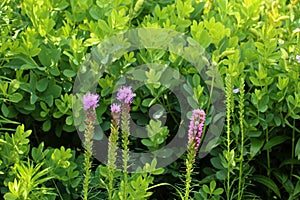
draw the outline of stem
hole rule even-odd
[[[111,125],[111,134],[109,138],[108,155],[108,164],[107,162],[108,170],[108,177],[109,181],[108,188],[108,198],[109,200],[113,200],[114,179],[114,174],[116,169],[116,165],[117,149],[117,143],[118,137],[119,127],[115,121],[113,120],[112,124]]]
[[[193,171],[193,166],[195,159],[196,153],[195,149],[195,145],[192,144],[189,150],[186,161],[186,172],[185,179],[186,177],[185,184],[185,193],[184,200],[189,200],[189,196],[191,184],[192,179],[191,175]]]
[[[243,175],[243,166],[244,156],[243,158],[244,150],[244,123],[243,125],[244,119],[244,79],[241,80],[240,92],[239,107],[240,121],[241,139],[241,146],[239,164],[240,164],[239,169],[239,176],[238,193],[238,200],[242,200],[243,196]]]
[[[231,121],[232,103],[232,95],[233,89],[230,75],[227,75],[225,79],[226,86],[225,90],[226,88],[226,111],[227,129],[227,190],[226,192],[227,200],[231,199],[230,198],[230,172],[231,165],[230,146],[231,142],[230,137],[230,131],[231,133],[230,125]]]
[[[270,151],[271,150],[267,149],[267,169],[268,167],[267,174],[269,178],[270,176],[270,166],[271,168],[270,161]],[[266,143],[268,143],[269,139],[269,132],[267,127],[266,134]]]
[[[292,145],[291,154],[291,158],[294,159],[295,155],[295,128],[294,130],[295,124],[295,119],[293,120],[293,124],[292,139]],[[291,178],[292,180],[292,176],[294,167],[293,163],[291,163],[290,180]]]
[[[88,123],[86,126],[86,129],[84,134],[85,140],[84,145],[85,149],[84,158],[84,167],[85,175],[83,185],[83,200],[88,200],[89,181],[90,180],[91,168],[92,164],[91,160],[93,143],[92,139],[93,137],[94,131],[94,127],[92,123]]]
[[[121,123],[122,127],[122,145],[123,151],[122,155],[123,161],[123,200],[126,200],[127,198],[127,180],[128,170],[129,152],[129,147],[128,149],[129,143],[129,131],[130,133],[129,126],[129,122],[130,114],[129,116],[130,106],[126,104],[123,105],[122,114],[122,119]]]

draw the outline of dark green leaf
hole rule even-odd
[[[40,92],[43,92],[47,89],[48,85],[48,78],[42,78],[44,79],[40,79],[37,83],[36,89]]]
[[[50,130],[51,126],[51,122],[52,121],[48,120],[44,122],[42,126],[43,131],[48,132]]]
[[[74,71],[69,69],[65,69],[63,72],[64,76],[69,77],[67,78],[71,78],[75,76],[76,76],[76,72],[74,72]]]
[[[255,175],[257,176],[253,176],[252,179],[257,182],[262,184],[273,191],[280,199],[281,197],[281,195],[279,189],[273,180],[267,177],[259,175]]]
[[[265,145],[263,149],[264,150],[271,149],[273,147],[283,143],[287,140],[289,139],[289,137],[284,135],[278,135],[280,136],[276,136],[270,139]]]
[[[10,101],[15,102],[13,103],[17,103],[23,99],[23,95],[19,93],[15,93],[9,96]]]
[[[9,111],[6,105],[3,103],[1,107],[1,111],[2,111],[4,117],[8,117],[9,113]]]

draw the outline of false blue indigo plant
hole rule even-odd
[[[188,144],[187,149],[188,147],[188,152],[186,162],[186,170],[185,191],[185,195],[184,199],[187,200],[189,199],[190,187],[190,185],[192,180],[191,176],[193,171],[193,165],[195,161],[196,155],[198,151],[199,145],[200,145],[203,128],[206,115],[204,111],[199,109],[195,109],[197,110],[193,110],[192,116],[190,122],[188,136]]]
[[[92,139],[94,135],[94,125],[96,121],[96,117],[95,110],[98,105],[99,98],[99,94],[95,94],[87,93],[87,94],[83,96],[82,100],[84,107],[83,107],[86,112],[86,117],[85,122],[86,126],[84,134],[84,139],[85,137],[84,144],[85,151],[84,156],[84,167],[85,175],[83,185],[83,199],[86,200],[88,199],[88,191],[90,178],[92,161],[91,162],[92,153],[93,143]]]

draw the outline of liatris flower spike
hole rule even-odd
[[[189,135],[188,146],[191,147],[191,145],[195,144],[195,150],[197,151],[200,144],[200,139],[202,135],[202,132],[206,115],[204,111],[199,109],[197,109],[193,111],[192,116],[190,121],[189,130]]]
[[[131,86],[122,86],[122,87],[118,89],[117,95],[117,99],[122,102],[129,105],[131,104],[133,99],[135,95],[132,91],[132,90]]]
[[[112,117],[117,124],[119,124],[121,112],[121,105],[116,103],[112,103],[114,104],[111,104],[110,110],[111,110]]]
[[[87,200],[88,199],[89,189],[89,185],[91,174],[91,169],[92,163],[91,159],[92,155],[93,142],[92,139],[94,135],[94,123],[95,125],[97,119],[96,118],[95,110],[98,105],[99,98],[99,94],[94,94],[88,93],[82,97],[83,107],[87,112],[86,113],[86,118],[85,123],[86,121],[86,126],[84,134],[85,141],[84,142],[85,153],[84,154],[84,168],[85,174],[83,184],[83,200]]]
[[[108,182],[109,180],[107,191],[108,189],[108,200],[113,200],[114,182],[114,175],[116,168],[117,153],[117,149],[119,134],[119,128],[121,112],[121,105],[116,103],[112,103],[110,107],[112,117],[111,130],[111,134],[109,138],[108,155],[107,168],[108,166]]]
[[[185,178],[186,176],[185,185],[185,193],[184,200],[189,200],[190,198],[190,190],[192,179],[191,174],[192,176],[193,169],[193,165],[195,161],[196,154],[198,150],[200,143],[200,141],[202,134],[205,118],[206,116],[204,111],[199,109],[195,109],[197,110],[193,110],[192,116],[190,122],[188,136],[188,144],[187,149],[188,147],[188,152],[186,162],[186,173]]]
[[[132,90],[133,89],[129,86],[123,86],[118,89],[117,94],[117,100],[120,101],[121,105],[121,119],[122,139],[122,145],[123,151],[122,149],[123,170],[123,177],[121,181],[122,189],[120,195],[123,197],[121,198],[125,200],[127,199],[128,191],[128,182],[127,177],[128,171],[129,151],[129,141],[130,129],[129,125],[130,117],[130,105],[132,102],[135,95]]]
[[[83,96],[82,101],[84,106],[84,110],[88,110],[90,109],[95,110],[98,105],[99,105],[98,103],[99,99],[99,95],[98,94],[94,94],[88,93],[87,94]]]

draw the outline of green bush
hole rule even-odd
[[[131,29],[143,27],[153,27],[175,30],[190,37],[201,45],[209,55],[211,63],[218,67],[225,84],[225,77],[231,81],[226,87],[232,103],[227,108],[231,121],[224,129],[216,146],[207,157],[198,161],[196,171],[200,176],[195,176],[194,199],[238,199],[243,195],[244,199],[298,199],[300,194],[300,173],[299,169],[300,149],[300,84],[299,79],[300,63],[296,57],[300,52],[300,5],[298,0],[252,0],[220,0],[216,1],[186,0],[122,0],[114,0],[109,2],[102,0],[4,0],[0,5],[0,106],[1,110],[0,129],[9,132],[0,134],[0,180],[1,192],[7,199],[28,198],[39,198],[47,193],[53,199],[58,195],[62,199],[75,199],[80,197],[81,168],[79,168],[81,155],[76,155],[74,150],[80,148],[75,126],[83,122],[74,121],[72,107],[75,98],[72,93],[75,78],[79,69],[93,48],[107,38]],[[179,56],[166,51],[154,49],[141,49],[124,54],[110,65],[98,82],[97,91],[101,97],[97,113],[98,120],[104,132],[97,136],[99,140],[108,132],[110,125],[110,106],[114,87],[124,74],[143,64],[154,63],[170,66],[184,76],[193,91],[187,91],[192,95],[187,100],[191,107],[199,106],[211,115],[214,109],[210,106],[212,99],[203,79],[193,65]],[[141,140],[131,138],[130,148],[139,151],[153,150],[162,146],[172,138],[180,125],[180,109],[175,96],[161,85],[147,84],[138,89],[132,107],[131,117],[138,125],[147,127],[149,138]],[[174,163],[166,168],[162,175],[155,177],[153,183],[166,182],[173,184],[180,181],[184,155]],[[161,103],[168,114],[167,124],[163,126],[147,117],[149,108],[156,103]],[[37,188],[31,189],[21,188],[25,180],[21,171],[33,170],[31,176],[37,176],[38,184]],[[154,69],[143,77],[151,82],[159,76],[159,70]],[[245,83],[245,93],[243,97],[239,94],[231,93],[232,89],[243,87]],[[28,192],[27,197],[16,197],[15,187]],[[94,187],[101,178],[96,168],[93,175]],[[20,122],[33,132],[32,136],[25,128],[8,122]],[[158,189],[153,198],[159,199],[161,194],[165,192]],[[34,194],[44,188],[51,188],[44,193]],[[169,198],[174,198],[172,189],[168,188]],[[51,174],[49,180],[44,178],[46,172]],[[209,116],[205,126],[211,125]],[[16,128],[16,134],[9,133]],[[59,143],[65,146],[57,148]],[[57,186],[53,180],[59,180]],[[47,144],[45,150],[43,141]]]

